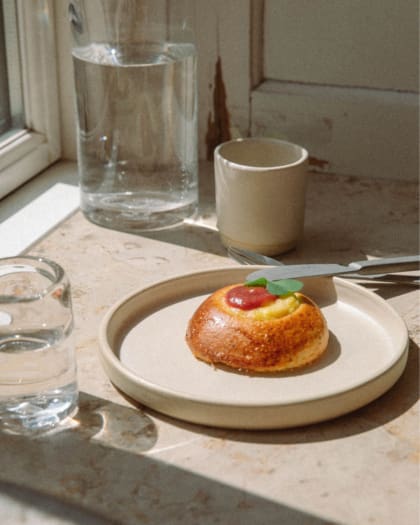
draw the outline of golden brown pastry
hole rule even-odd
[[[281,297],[274,296],[261,287],[248,287],[238,284],[233,284],[217,290],[200,305],[193,315],[188,325],[186,339],[193,354],[199,359],[215,365],[222,364],[235,369],[256,372],[276,372],[301,367],[313,362],[325,352],[328,342],[328,330],[326,322],[319,308],[311,299],[300,293],[294,293]]]

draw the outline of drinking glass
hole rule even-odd
[[[23,434],[46,430],[54,427],[77,411],[78,393],[73,326],[73,316],[69,282],[62,267],[56,263],[43,257],[22,256],[18,257],[0,259],[0,430],[12,433]]]

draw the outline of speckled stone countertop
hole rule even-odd
[[[227,258],[215,228],[211,165],[201,166],[202,189],[200,215],[195,223],[170,231],[137,236],[104,229],[89,223],[79,211],[33,247],[29,253],[47,256],[62,264],[71,279],[75,315],[80,391],[80,410],[74,421],[61,431],[33,439],[4,435],[0,436],[0,505],[3,524],[176,524],[274,524],[419,525],[419,414],[418,410],[419,370],[419,290],[393,285],[370,286],[402,316],[408,326],[410,337],[408,365],[400,380],[382,397],[351,414],[323,423],[295,429],[263,431],[240,431],[209,428],[179,421],[136,405],[115,389],[102,369],[98,357],[98,326],[106,311],[123,296],[143,285],[187,271],[238,264]],[[346,262],[364,258],[418,253],[418,197],[416,184],[312,174],[308,190],[305,237],[297,250],[282,257],[285,263],[325,261]]]

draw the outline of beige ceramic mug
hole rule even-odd
[[[302,235],[304,223],[305,199],[307,180],[308,152],[300,146],[277,139],[265,138],[245,138],[222,143],[214,151],[217,224],[223,245],[252,250],[267,255],[278,255],[294,248]]]

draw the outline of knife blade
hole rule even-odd
[[[355,273],[367,275],[380,272],[387,273],[392,269],[394,271],[401,271],[418,269],[420,261],[420,255],[408,256],[390,258],[386,258],[352,262],[347,265],[336,264],[332,263],[310,264],[287,265],[272,267],[255,271],[247,276],[247,280],[254,280],[263,277],[269,280],[276,280],[288,278],[325,276],[341,275]]]
[[[417,287],[420,286],[420,279],[418,276],[410,274],[410,275],[395,273],[385,273],[363,275],[359,273],[348,273],[341,276],[344,277],[361,281],[373,281],[381,283],[398,284],[413,286]],[[278,260],[246,249],[234,247],[229,247],[228,252],[231,257],[242,264],[255,264],[273,266],[283,266],[282,262]]]

